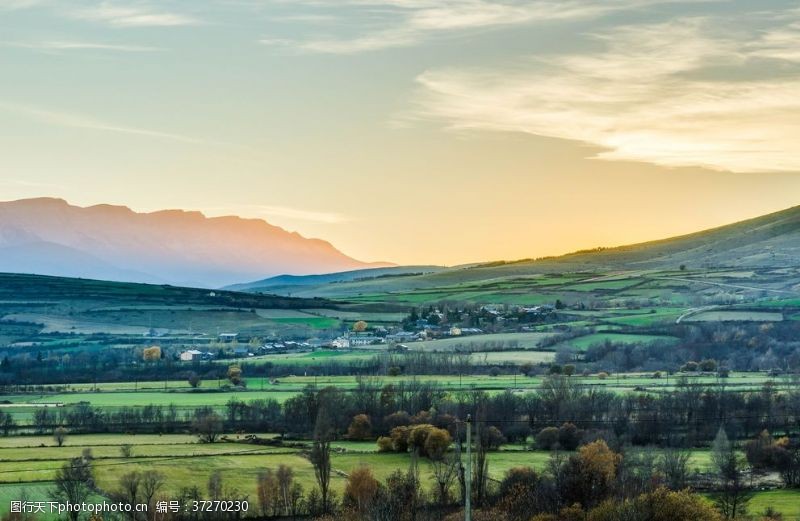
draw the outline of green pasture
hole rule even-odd
[[[634,327],[649,326],[666,322],[674,322],[685,310],[685,308],[665,307],[653,308],[653,312],[645,313],[637,313],[626,316],[616,317],[610,317],[604,320],[609,323]]]
[[[670,336],[647,335],[608,333],[596,333],[564,341],[555,347],[569,347],[580,351],[584,351],[591,346],[601,344],[608,342],[622,344],[647,344],[662,343],[666,345],[674,345],[680,342],[678,338]]]
[[[800,520],[800,490],[796,489],[779,489],[773,490],[756,492],[748,506],[748,512],[755,514],[763,513],[769,507],[783,514],[784,521],[795,521]]]
[[[421,341],[408,343],[409,348],[413,350],[440,351],[449,351],[457,348],[469,350],[480,350],[484,351],[496,348],[535,349],[541,341],[551,336],[553,333],[533,332],[511,333],[487,334],[458,336],[444,339]]]
[[[24,490],[30,500],[48,500],[55,471],[70,458],[79,455],[86,447],[92,451],[97,482],[103,490],[114,491],[122,474],[136,470],[161,472],[166,478],[165,494],[174,496],[181,487],[195,485],[203,491],[212,472],[220,471],[226,488],[233,489],[253,500],[256,496],[256,483],[258,472],[284,464],[291,467],[297,480],[307,491],[316,486],[312,467],[302,449],[260,446],[236,441],[235,435],[227,435],[231,441],[208,444],[199,443],[195,437],[186,435],[76,435],[68,436],[64,447],[55,447],[50,437],[40,436],[3,438],[0,447],[0,513],[7,511],[11,500],[21,498]],[[341,494],[348,473],[363,465],[369,466],[381,481],[395,470],[407,470],[412,457],[406,453],[379,453],[375,442],[336,441],[332,445],[332,487]],[[550,452],[528,450],[522,445],[509,445],[488,455],[490,478],[499,479],[511,468],[523,466],[544,470],[551,456]],[[799,514],[800,491],[775,490],[758,493],[751,504],[751,512],[758,512],[770,504],[790,519]],[[710,451],[706,449],[691,450],[689,467],[693,470],[706,471],[710,468]],[[418,466],[423,487],[428,488],[433,485],[430,461],[419,457]],[[124,443],[131,444],[133,455],[129,458],[122,457],[118,446]]]
[[[520,365],[528,363],[532,364],[549,363],[553,361],[555,356],[555,352],[549,351],[519,350],[512,351],[497,351],[474,353],[470,356],[473,363],[504,365],[502,364],[513,364]]]
[[[218,363],[229,363],[245,362],[249,364],[263,364],[268,363],[276,365],[291,365],[312,366],[329,363],[333,361],[344,363],[367,360],[379,353],[385,350],[385,345],[381,350],[379,346],[370,346],[370,348],[360,349],[356,351],[346,350],[318,350],[310,352],[296,353],[271,354],[251,357],[245,359],[223,360],[217,360]]]
[[[381,312],[365,312],[340,309],[310,309],[305,311],[310,314],[342,320],[356,322],[354,321],[363,320],[369,323],[399,323],[408,315],[405,313]]]
[[[698,313],[687,317],[682,321],[689,322],[777,322],[783,320],[783,314],[779,312],[723,310],[712,310]]]

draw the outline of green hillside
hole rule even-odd
[[[367,276],[371,270],[363,270],[355,279],[317,280],[299,276],[291,280],[281,279],[281,285],[244,287],[246,291],[262,291],[293,296],[375,300],[386,294],[389,301],[415,303],[435,302],[440,300],[493,301],[532,304],[541,303],[529,293],[545,293],[556,286],[568,292],[613,291],[628,296],[645,294],[651,296],[674,289],[679,292],[707,290],[712,286],[735,292],[763,290],[777,294],[795,294],[800,278],[794,268],[800,256],[800,206],[787,210],[713,229],[674,238],[614,248],[599,248],[556,257],[508,262],[504,261],[450,268],[429,273],[393,277]],[[521,292],[526,295],[515,299],[507,297]]]

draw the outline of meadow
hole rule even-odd
[[[70,458],[91,450],[98,488],[107,492],[116,490],[121,475],[136,470],[158,471],[166,477],[166,496],[176,495],[184,484],[191,483],[203,488],[212,472],[219,471],[225,484],[254,501],[256,496],[256,477],[265,469],[284,464],[291,467],[298,482],[308,491],[316,485],[313,470],[304,449],[253,445],[245,442],[241,435],[228,434],[225,441],[210,444],[198,442],[197,437],[186,435],[88,435],[68,435],[63,447],[56,447],[51,437],[43,436],[28,436],[4,439],[0,447],[0,513],[7,511],[11,500],[26,496],[31,499],[48,500],[55,470]],[[410,454],[378,453],[375,442],[355,442],[341,441],[333,443],[332,466],[332,488],[341,494],[348,473],[362,465],[370,466],[377,478],[383,479],[396,470],[406,470],[410,463]],[[489,454],[490,479],[499,479],[511,468],[525,465],[543,471],[551,455],[548,451],[528,450],[524,445],[514,444]],[[769,505],[783,512],[787,521],[800,515],[800,491],[772,490],[758,492],[751,505],[752,511],[757,512]],[[709,450],[703,449],[690,451],[689,469],[702,472],[708,471],[711,464]],[[419,457],[418,466],[423,489],[429,490],[434,484],[430,461]],[[131,445],[131,457],[122,456],[119,447],[124,444]],[[272,437],[272,434],[257,434],[261,437]]]

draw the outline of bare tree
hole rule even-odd
[[[481,421],[475,421],[475,452],[471,478],[472,480],[472,492],[476,506],[481,506],[486,498],[488,478],[488,460],[489,438],[482,432]]]
[[[329,501],[331,465],[330,459],[331,443],[334,434],[332,423],[326,410],[324,403],[320,408],[317,416],[312,447],[310,455],[310,460],[314,468],[315,474],[321,497],[321,505],[323,513],[329,513]]]
[[[80,504],[85,502],[93,492],[94,486],[94,479],[91,465],[91,461],[81,457],[77,457],[64,464],[56,473],[54,482],[56,487],[51,494],[54,500],[63,503]],[[81,511],[76,510],[68,512],[68,516],[71,521],[77,521]]]
[[[128,505],[136,505],[140,498],[140,490],[142,477],[140,472],[136,471],[132,471],[122,475],[119,479],[119,487],[116,492],[112,493],[112,498],[116,501]],[[129,519],[135,519],[135,508],[133,508],[129,514]]]
[[[62,426],[58,426],[53,433],[53,438],[58,447],[62,447],[67,437],[67,429]]]
[[[434,478],[436,487],[435,490],[437,500],[442,507],[450,503],[450,490],[458,474],[460,459],[456,453],[451,454],[447,454],[439,458],[431,460]]]
[[[161,472],[151,470],[145,472],[142,474],[141,487],[143,503],[148,505],[148,512],[154,512],[154,502],[156,495],[165,483],[165,477]]]
[[[677,448],[664,448],[657,465],[659,469],[665,477],[667,486],[673,490],[682,490],[687,487],[690,473],[688,464],[690,456],[688,451]]]
[[[207,443],[212,443],[216,441],[223,429],[223,424],[222,419],[216,412],[208,410],[210,411],[204,411],[196,417],[193,423],[194,430],[196,431],[201,441]]]
[[[293,473],[292,468],[284,464],[280,464],[276,473],[276,477],[278,482],[279,492],[281,496],[283,504],[283,511],[284,515],[290,515],[290,498],[293,481]]]

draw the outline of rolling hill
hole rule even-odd
[[[248,283],[236,284],[224,288],[233,291],[246,291],[263,293],[278,292],[300,286],[313,286],[334,283],[349,282],[382,278],[413,276],[434,273],[446,270],[446,267],[426,265],[427,266],[404,266],[381,268],[375,268],[314,275],[281,275]]]
[[[240,287],[244,291],[259,291],[300,296],[319,296],[333,298],[347,298],[362,295],[447,288],[467,292],[472,284],[498,284],[511,279],[558,273],[586,273],[607,274],[617,271],[678,270],[682,267],[691,270],[800,267],[800,206],[763,216],[687,235],[626,246],[581,251],[557,257],[509,262],[504,261],[449,268],[419,275],[400,277],[369,277],[370,270],[361,271],[357,280],[326,281],[321,279],[280,279],[282,284],[256,284]]]
[[[151,283],[163,283],[207,287],[215,287],[285,273],[301,274],[330,272],[387,265],[383,263],[368,264],[351,258],[323,240],[309,239],[258,219],[246,219],[232,216],[208,218],[199,212],[173,210],[139,213],[123,206],[100,205],[88,207],[72,206],[62,199],[39,198],[0,203],[0,271]]]

